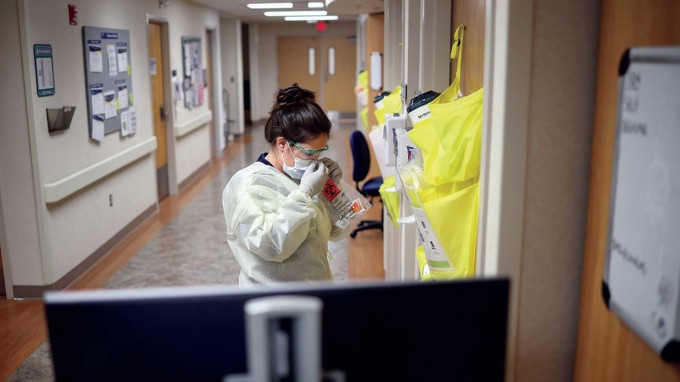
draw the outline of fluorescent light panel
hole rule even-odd
[[[317,21],[338,20],[340,16],[334,15],[329,15],[325,16],[292,16],[284,17],[285,22],[286,21]]]
[[[309,2],[308,4],[308,8],[322,8],[324,7],[324,3],[322,2]]]
[[[292,2],[288,2],[286,3],[251,3],[247,4],[247,7],[251,9],[286,9],[294,7]]]
[[[280,17],[291,16],[295,17],[300,16],[323,16],[327,15],[327,11],[269,11],[264,13],[264,15],[270,17]]]

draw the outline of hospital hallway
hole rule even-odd
[[[263,134],[263,122],[246,129],[245,134],[228,144],[223,157],[212,161],[181,194],[169,196],[160,202],[158,211],[121,240],[114,248],[68,288],[72,290],[95,289],[121,289],[128,288],[238,283],[239,268],[226,243],[225,223],[221,202],[222,191],[233,174],[255,161],[260,153],[268,150]],[[42,301],[0,299],[0,349],[8,349],[0,359],[0,381],[53,381]],[[380,230],[367,230],[359,233],[355,239],[347,238],[328,245],[333,255],[331,266],[336,282],[361,279],[383,279],[383,238]],[[356,129],[356,121],[333,121],[327,156],[337,161],[343,170],[343,178],[352,185],[352,159],[348,141],[349,134]],[[373,207],[360,218],[379,219],[382,204],[375,199]],[[368,176],[379,173],[374,165]]]

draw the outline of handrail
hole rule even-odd
[[[46,204],[57,202],[101,179],[109,175],[123,167],[152,152],[156,149],[157,145],[156,136],[152,137],[136,145],[74,173],[53,183],[43,184],[45,199]]]
[[[213,119],[213,115],[212,111],[208,110],[208,111],[192,119],[181,124],[176,124],[174,129],[175,131],[175,137],[178,138],[183,136],[204,125],[209,122]]]

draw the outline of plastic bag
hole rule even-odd
[[[389,91],[385,91],[376,96],[374,99],[375,110],[374,113],[379,125],[384,125],[385,123],[384,98],[390,94]]]
[[[334,224],[338,227],[343,229],[349,225],[352,220],[357,218],[372,207],[371,203],[353,187],[341,179],[338,183],[329,178],[321,192],[322,200],[328,211]]]
[[[380,186],[379,191],[381,198],[394,227],[398,228],[399,224],[397,220],[400,216],[400,194],[395,190],[396,180],[395,174],[387,177],[383,177],[383,184]]]

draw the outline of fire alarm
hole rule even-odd
[[[327,22],[323,21],[317,21],[316,26],[316,30],[320,32],[323,31],[325,31],[327,28]]]
[[[68,4],[69,20],[70,25],[77,25],[77,12],[76,5],[72,4]]]

